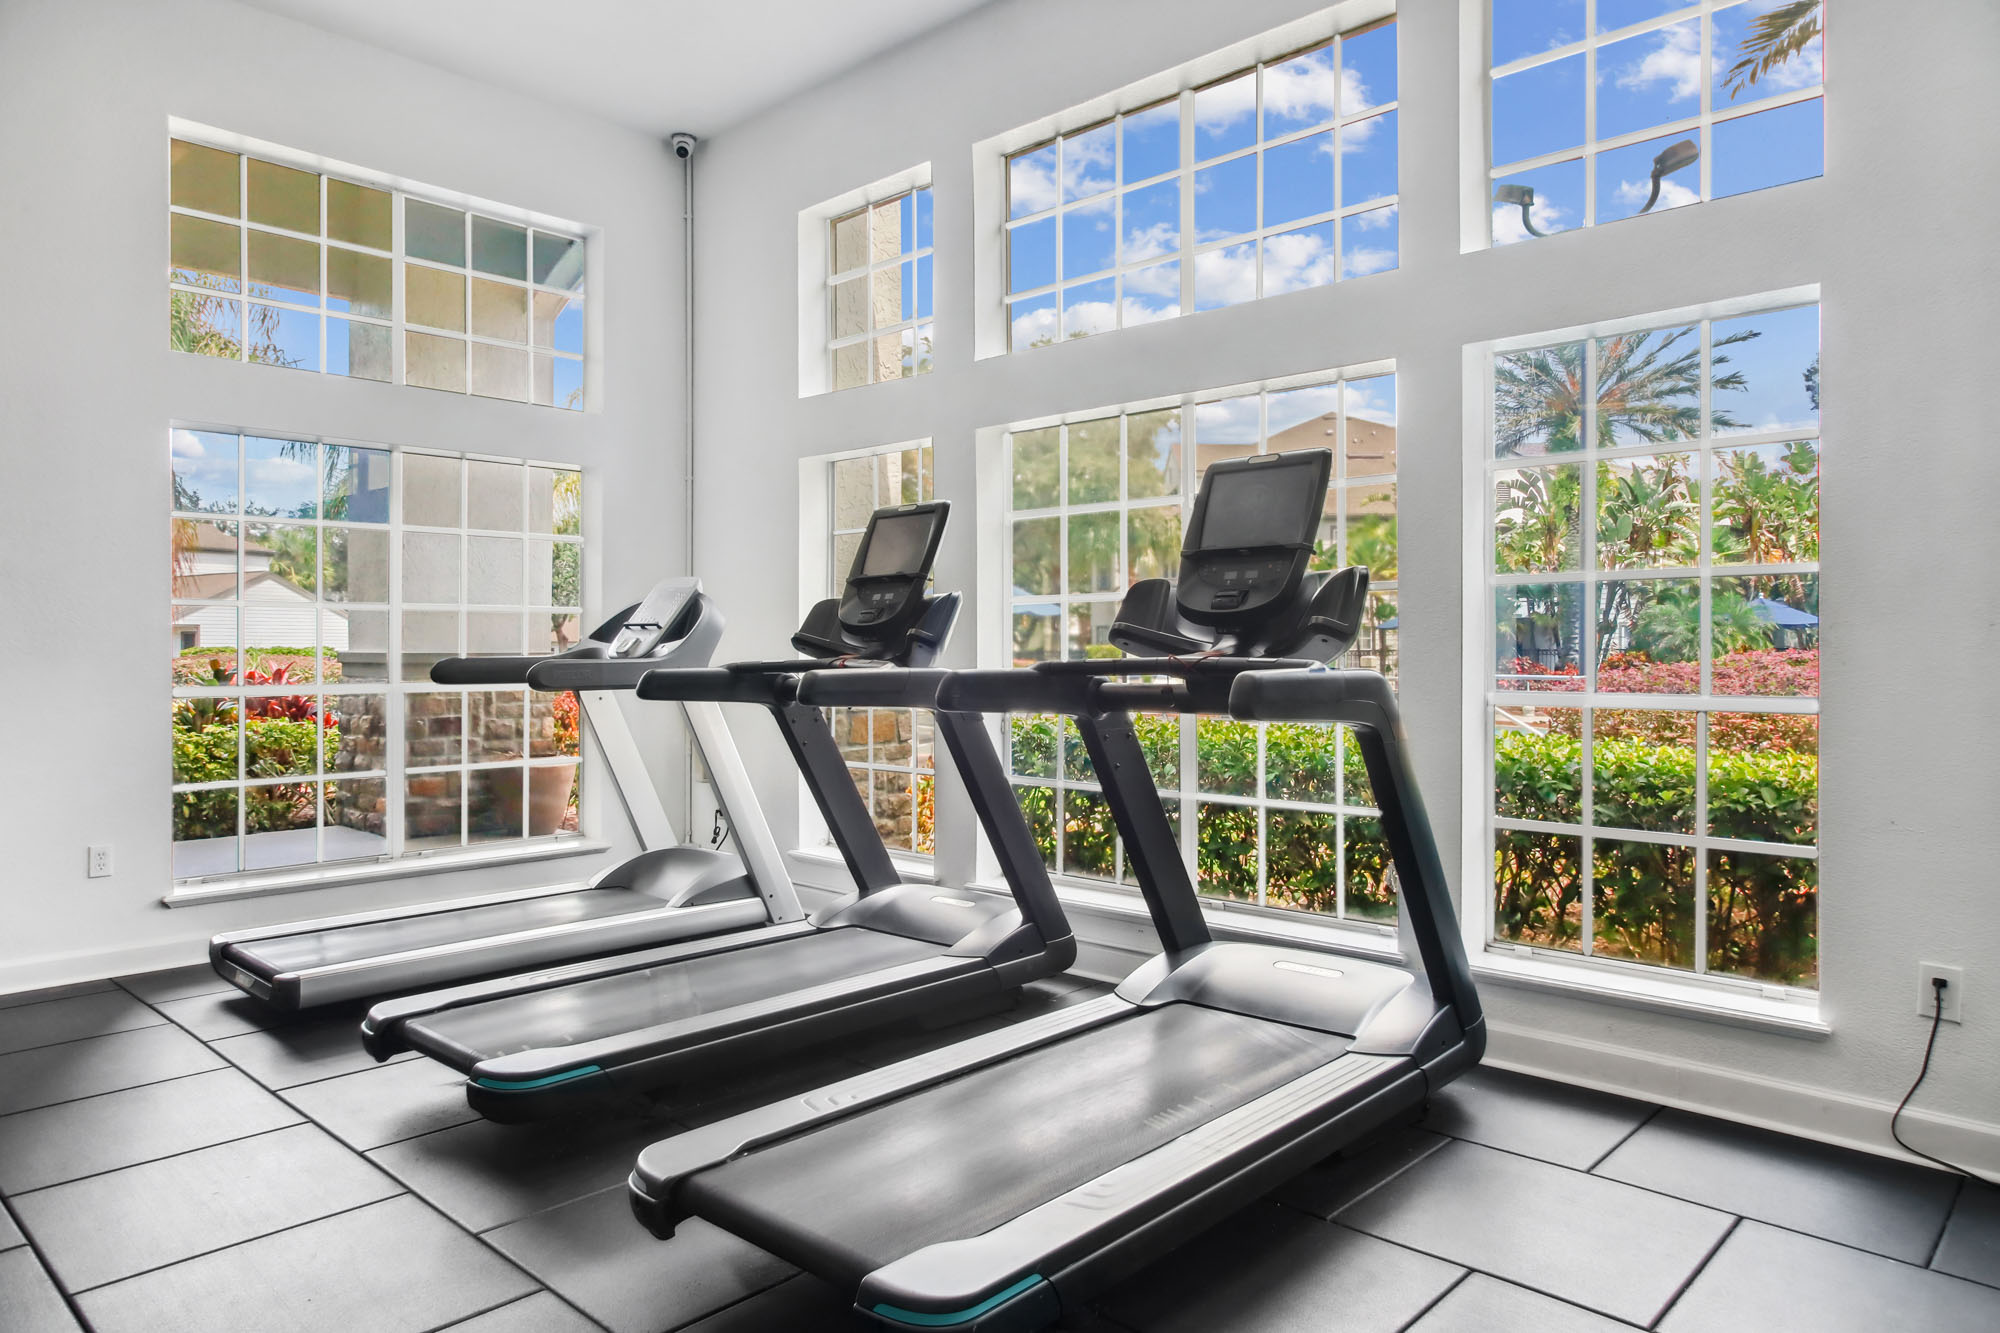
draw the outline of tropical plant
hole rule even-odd
[[[1581,470],[1572,466],[1521,469],[1496,482],[1495,509],[1495,570],[1505,573],[1556,571],[1571,565],[1580,554],[1582,487]]]
[[[1599,550],[1601,561],[1608,567],[1655,566],[1693,566],[1699,558],[1699,504],[1696,486],[1688,471],[1689,455],[1673,453],[1648,466],[1641,462],[1623,466],[1605,461],[1598,466]]]
[[[1695,437],[1700,427],[1701,357],[1694,325],[1674,329],[1652,330],[1597,338],[1595,376],[1597,387],[1595,444],[1601,449],[1618,444],[1671,442]],[[1584,390],[1583,343],[1575,342],[1499,355],[1494,360],[1494,442],[1498,457],[1522,456],[1538,443],[1549,453],[1574,451],[1583,446]],[[1740,370],[1722,370],[1731,361],[1724,348],[1762,335],[1760,330],[1745,329],[1713,342],[1711,385],[1716,394],[1745,390],[1748,384]],[[1741,426],[1722,406],[1711,405],[1711,419],[1717,428]]]
[[[1741,57],[1724,75],[1724,85],[1731,99],[1801,52],[1823,29],[1822,0],[1794,0],[1778,6],[1755,18],[1738,48]]]

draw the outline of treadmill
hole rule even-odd
[[[936,711],[937,732],[962,774],[1012,890],[1012,900],[901,880],[837,748],[822,707],[932,709],[946,672],[927,667],[944,648],[959,594],[926,595],[925,586],[949,509],[939,502],[879,509],[869,521],[842,595],[816,605],[792,643],[809,658],[648,672],[638,687],[641,698],[753,704],[773,715],[857,885],[857,891],[812,916],[704,940],[377,1004],[363,1024],[363,1043],[379,1060],[411,1048],[467,1074],[467,1102],[488,1119],[514,1123],[618,1101],[643,1104],[660,1090],[893,1023],[964,1016],[1011,1007],[1023,983],[1068,969],[1077,947],[982,718],[972,713]]]
[[[701,1217],[853,1293],[857,1311],[890,1328],[1007,1331],[1044,1328],[1148,1261],[1366,1132],[1420,1106],[1434,1090],[1479,1061],[1485,1028],[1391,690],[1378,673],[1324,667],[1352,640],[1365,596],[1365,570],[1347,569],[1314,587],[1302,581],[1332,461],[1326,449],[1221,462],[1208,468],[1187,529],[1177,588],[1146,580],[1128,592],[1112,640],[1135,658],[1045,663],[1029,670],[956,672],[938,694],[942,708],[1064,714],[1075,718],[1164,947],[1110,994],[696,1129],[647,1148],[628,1182],[635,1215],[662,1239],[689,1217]],[[1130,717],[1132,709],[1354,727],[1379,806],[1416,955],[1400,967],[1320,951],[1212,940]]]
[[[530,685],[538,689],[574,691],[631,814],[643,851],[590,881],[236,931],[213,937],[208,953],[219,976],[278,1010],[293,1011],[748,927],[801,920],[804,914],[719,709],[696,701],[685,705],[686,720],[704,756],[739,853],[680,844],[661,807],[613,692],[630,690],[653,668],[706,665],[721,635],[724,618],[694,578],[672,578],[657,584],[643,601],[619,611],[574,649],[549,656],[448,657],[432,666],[431,680],[442,685]]]

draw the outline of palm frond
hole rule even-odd
[[[1725,75],[1725,86],[1731,99],[1800,52],[1822,31],[1822,0],[1794,0],[1769,11],[1755,20],[1750,31],[1739,46],[1742,57]]]

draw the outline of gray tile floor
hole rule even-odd
[[[467,1110],[456,1077],[414,1057],[376,1066],[358,1049],[352,1012],[278,1024],[198,966],[0,1000],[0,1331],[258,1330],[502,1333],[735,1333],[861,1329],[838,1291],[701,1222],[661,1244],[631,1222],[621,1183],[637,1150],[665,1133],[1095,993],[1073,978],[1035,984],[1018,1012],[932,1033],[896,1032],[775,1076],[740,1079],[658,1113],[522,1127],[489,1126]],[[1136,1275],[1064,1325],[1077,1333],[1174,1333],[1178,1330],[1410,1330],[1414,1333],[1591,1333],[1643,1326],[1673,1333],[1792,1328],[1828,1333],[1910,1327],[1935,1332],[2000,1329],[2000,1192],[1901,1164],[1495,1070],[1478,1071],[1439,1095],[1422,1122],[1392,1130],[1322,1164]]]

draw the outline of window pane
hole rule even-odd
[[[1015,594],[1052,594],[1056,592],[1059,576],[1058,557],[1059,518],[1017,520],[1013,526],[1013,590]]]
[[[405,252],[413,257],[461,267],[465,264],[465,214],[459,210],[447,208],[413,199],[405,199]]]
[[[1690,969],[1693,965],[1694,894],[1693,887],[1694,852],[1691,848],[1650,843],[1593,839],[1593,952],[1602,956],[1625,958],[1667,967]]]
[[[529,510],[528,527],[531,532],[576,535],[581,533],[581,501],[582,473],[574,471],[532,467],[528,471]]]
[[[580,606],[581,545],[573,542],[532,541],[529,545],[529,604],[539,606],[571,607]]]
[[[1063,869],[1068,875],[1107,880],[1113,878],[1117,840],[1114,825],[1106,799],[1094,792],[1072,789],[1064,792],[1063,849]]]
[[[1009,231],[1009,290],[1017,292],[1046,286],[1055,282],[1057,276],[1055,251],[1057,218],[1051,217],[1015,227]]]
[[[406,333],[405,382],[413,386],[463,393],[466,387],[466,345],[462,340],[413,332]]]
[[[458,526],[460,522],[463,459],[412,452],[402,454],[403,470],[403,522],[424,526]]]
[[[411,323],[462,332],[466,327],[466,280],[463,275],[408,263],[404,264],[406,317]]]
[[[1177,169],[1180,165],[1180,114],[1178,100],[1170,100],[1146,109],[1126,114],[1121,121],[1123,159],[1122,178],[1126,181],[1139,181]]]
[[[863,276],[835,285],[832,302],[833,338],[846,338],[865,332],[868,326],[868,279]],[[849,349],[843,348],[835,351],[837,367],[840,354]],[[843,383],[835,387],[846,387]]]
[[[1116,262],[1117,223],[1114,197],[1106,196],[1065,211],[1062,215],[1063,241],[1063,273],[1066,278],[1084,275],[1112,268]]]
[[[1708,970],[1780,984],[1817,988],[1817,863],[1812,860],[1733,851],[1710,851],[1708,869]]]
[[[1278,225],[1300,218],[1332,211],[1334,202],[1333,133],[1324,132],[1268,149],[1263,154],[1263,225]]]
[[[1124,587],[1120,574],[1119,548],[1120,516],[1115,512],[1073,515],[1067,520],[1068,562],[1067,591],[1074,593],[1111,592]]]
[[[1067,504],[1076,505],[1115,500],[1119,495],[1119,446],[1120,420],[1116,416],[1071,424],[1068,428]]]
[[[1816,429],[1818,424],[1819,307],[1805,306],[1712,323],[1711,396],[1715,434]]]
[[[1198,254],[1195,260],[1195,310],[1200,311],[1220,308],[1256,299],[1257,246],[1254,241]]]
[[[251,158],[248,164],[248,217],[252,221],[317,236],[320,232],[319,177],[315,174]]]
[[[1679,9],[1687,8],[1690,0],[1598,0],[1595,30],[1600,33],[1613,31]]]
[[[1492,58],[1496,66],[1580,40],[1585,36],[1585,0],[1491,0],[1491,24]]]
[[[924,187],[914,191],[911,197],[914,216],[912,242],[915,249],[929,249],[933,243],[933,201],[930,187]]]
[[[1195,157],[1199,161],[1251,146],[1257,140],[1256,105],[1256,72],[1250,71],[1219,84],[1197,90],[1194,97]]]
[[[1582,689],[1582,588],[1577,583],[1506,586],[1495,590],[1497,688],[1505,689],[1574,691]]]
[[[1343,564],[1366,566],[1375,583],[1394,581],[1398,574],[1398,525],[1396,505],[1396,485],[1392,482],[1378,482],[1369,485],[1348,487],[1344,492],[1346,528],[1346,548],[1342,555]]]
[[[1597,636],[1598,666],[1597,689],[1613,693],[1687,694],[1700,692],[1701,609],[1700,580],[1690,579],[1611,579],[1599,585]]]
[[[1224,718],[1202,717],[1197,721],[1197,784],[1201,791],[1227,795],[1255,796],[1258,782],[1258,728],[1256,724]]]
[[[1262,242],[1264,295],[1269,296],[1330,284],[1336,280],[1335,257],[1335,224],[1330,221],[1268,237]]]
[[[1680,132],[1598,154],[1596,164],[1597,184],[1596,221],[1601,224],[1649,212],[1659,212],[1699,201],[1699,174],[1692,162],[1678,170],[1657,175],[1657,196],[1655,196],[1655,168],[1661,155],[1675,145],[1692,142],[1691,132]]]
[[[1397,193],[1397,112],[1392,111],[1343,126],[1339,132],[1341,161],[1341,205],[1345,207]]]
[[[320,302],[320,247],[314,242],[253,230],[248,238],[249,291],[251,295],[300,304],[317,306]]]
[[[1341,115],[1346,116],[1397,99],[1397,28],[1391,21],[1364,31],[1344,36],[1341,42]]]
[[[326,183],[327,233],[332,239],[383,250],[390,250],[393,244],[392,195],[387,192],[329,178]]]
[[[1347,432],[1341,463],[1343,476],[1351,478],[1389,474],[1396,472],[1396,384],[1394,375],[1382,375],[1346,382],[1343,393],[1347,418]]]
[[[308,441],[270,439],[251,436],[244,439],[245,468],[245,512],[257,515],[280,515],[297,518],[315,518],[320,485],[315,463],[315,445]],[[253,569],[269,568],[270,550],[254,551]],[[310,587],[310,565],[304,582]]]
[[[235,698],[220,695],[175,699],[172,705],[173,744],[171,778],[176,785],[233,781],[240,777],[240,705]],[[176,684],[222,685],[234,682],[233,650],[225,646],[220,651],[227,656],[197,665],[189,662],[176,672]],[[228,829],[210,829],[203,836],[234,832],[234,801],[230,798]],[[212,661],[225,661],[221,674],[213,671]]]
[[[471,332],[481,336],[523,343],[528,341],[527,289],[475,278],[471,284]]]
[[[1126,493],[1129,498],[1138,499],[1179,494],[1180,488],[1181,454],[1181,412],[1177,407],[1129,414],[1126,419]]]
[[[889,326],[900,322],[903,317],[905,265],[891,265],[871,273],[869,278],[872,300],[872,321],[875,327]]]
[[[1395,269],[1399,263],[1399,208],[1393,205],[1350,216],[1341,222],[1342,239],[1341,278],[1346,279]]]
[[[171,446],[174,510],[228,513],[236,510],[238,485],[237,468],[238,437],[231,434],[176,429],[172,433]]]
[[[1313,813],[1274,809],[1267,816],[1268,906],[1333,914],[1339,907],[1340,821],[1337,813]]]
[[[327,373],[387,383],[393,376],[391,332],[390,326],[366,324],[329,317],[327,321]]]
[[[1698,563],[1700,539],[1699,485],[1695,455],[1683,453],[1602,461],[1597,464],[1597,531],[1599,568],[1691,567]]]
[[[517,765],[506,768],[479,770],[468,773],[467,816],[469,842],[477,844],[523,837],[522,783],[524,770]]]
[[[244,870],[259,870],[314,863],[317,858],[317,818],[320,787],[315,783],[252,784],[244,790],[245,817]]]
[[[1494,410],[1493,435],[1497,457],[1522,457],[1576,450],[1582,446],[1583,344],[1570,343],[1496,355],[1494,361]]]
[[[1715,450],[1712,466],[1713,560],[1718,564],[1754,564],[1816,562],[1819,557],[1819,442],[1800,441],[1791,443]]]
[[[1052,427],[1039,430],[1016,432],[1011,435],[1013,471],[1013,508],[1017,510],[1049,507],[1058,503],[1060,498],[1059,438],[1057,429]]]
[[[1719,578],[1714,581],[1710,609],[1713,690],[1714,694],[1813,697],[1818,696],[1819,630],[1819,577],[1815,573],[1771,576]]]
[[[585,245],[579,240],[538,231],[534,234],[534,280],[537,284],[575,291],[582,290],[585,279]]]
[[[1052,715],[1010,715],[1008,721],[1010,742],[1009,771],[1017,775],[1033,777],[1054,777],[1056,770],[1055,750],[1059,719]]]
[[[456,771],[413,775],[407,780],[405,803],[405,848],[411,851],[426,851],[461,845],[462,791],[462,774]]]
[[[1334,118],[1340,79],[1331,42],[1315,49],[1267,66],[1263,69],[1263,137],[1270,139],[1330,122]]]
[[[461,537],[457,534],[408,531],[403,534],[402,593],[406,602],[438,604],[445,603],[456,604],[460,598]]]
[[[1061,142],[1063,201],[1068,202],[1088,197],[1110,189],[1114,183],[1115,161],[1115,124],[1108,122],[1094,128],[1066,136]]]
[[[1492,163],[1505,164],[1581,145],[1585,138],[1585,105],[1584,56],[1579,53],[1493,79],[1491,89]]]
[[[1676,120],[1693,118],[1701,108],[1700,21],[1698,17],[1600,46],[1597,53],[1596,134],[1601,139],[1619,136]]]
[[[523,529],[522,486],[524,470],[520,465],[475,459],[467,461],[468,502],[467,527],[505,531],[519,531]]]
[[[170,290],[170,345],[173,350],[228,359],[242,359],[242,302],[235,300]]]
[[[1495,182],[1496,196],[1491,217],[1493,245],[1500,246],[1525,240],[1537,233],[1548,235],[1582,226],[1585,212],[1585,169],[1581,158],[1512,174]],[[1525,213],[1520,204],[1500,202],[1500,191],[1523,186],[1531,193]]]
[[[382,857],[387,854],[386,824],[387,806],[386,781],[380,778],[327,782],[325,788],[322,838],[324,860],[333,861]]]
[[[317,372],[320,367],[320,318],[316,314],[283,309],[251,302],[246,307],[252,338],[247,351],[247,359],[252,362]]]
[[[1056,172],[1057,146],[1053,143],[1039,149],[1015,155],[1009,159],[1009,218],[1019,218],[1053,207],[1056,201]]]
[[[1495,902],[1494,935],[1499,939],[1545,948],[1580,952],[1582,871],[1580,838],[1563,834],[1495,830]]]
[[[522,758],[525,752],[525,692],[517,690],[472,690],[467,694],[467,763],[480,763]],[[514,796],[517,803],[519,794],[517,785]]]
[[[390,260],[386,257],[369,255],[335,246],[327,249],[328,309],[387,319],[392,315],[392,273]]]
[[[519,539],[468,535],[466,541],[466,602],[478,605],[521,605],[523,593],[523,544]],[[518,652],[518,647],[505,651]]]
[[[1816,85],[1822,81],[1823,37],[1818,33],[1823,21],[1820,7],[1795,19],[1795,26],[1788,25],[1787,36],[1813,34],[1769,68],[1762,68],[1762,50],[1757,44],[1759,23],[1779,7],[1776,0],[1757,0],[1753,3],[1716,8],[1712,20],[1713,107],[1719,111],[1778,93]]]
[[[1181,312],[1180,279],[1180,263],[1175,261],[1137,270],[1126,274],[1120,280],[1123,290],[1120,313],[1123,326],[1131,327],[1177,316]]]
[[[483,396],[526,402],[529,397],[528,371],[529,353],[524,349],[476,343],[470,345],[470,387],[472,393]]]
[[[1180,186],[1179,181],[1165,181],[1157,184],[1126,192],[1122,199],[1122,238],[1120,244],[1120,261],[1129,263],[1172,253],[1179,248]]]
[[[240,228],[211,220],[176,214],[171,217],[170,280],[218,291],[234,292],[241,291]]]
[[[528,277],[527,233],[525,228],[474,215],[471,223],[472,269],[502,277],[523,280]]]
[[[1065,337],[1071,338],[1095,335],[1115,328],[1117,323],[1116,284],[1114,279],[1106,278],[1095,282],[1068,287],[1063,290],[1063,330]]]
[[[405,765],[415,768],[455,765],[463,762],[464,698],[459,691],[424,691],[405,694]]]
[[[339,694],[326,697],[324,707],[328,722],[325,734],[325,770],[330,773],[381,771],[387,769],[388,699],[384,694]]]
[[[1708,813],[1711,833],[1717,837],[1810,845],[1818,840],[1819,718],[1811,714],[1710,713],[1708,739]]]
[[[1582,717],[1580,710],[1544,708],[1536,704],[1509,704],[1494,708],[1494,815],[1507,818],[1561,822],[1580,822],[1582,807],[1581,745]]]
[[[240,217],[240,162],[237,154],[174,139],[171,144],[171,201],[173,205],[229,217]]]
[[[1494,482],[1494,539],[1496,572],[1507,573],[1562,571],[1580,569],[1581,467],[1569,465],[1514,469],[1497,472]]]
[[[1257,900],[1258,851],[1258,812],[1255,807],[1202,801],[1197,808],[1197,888],[1202,894],[1248,901]]]
[[[389,679],[389,612],[385,610],[354,610],[332,613],[345,616],[346,645],[340,652],[340,679],[345,682],[366,681],[385,681]]]
[[[583,348],[583,304],[580,298],[554,293],[542,292],[534,295],[533,345],[581,355]]]
[[[1115,622],[1119,604],[1111,601],[1073,603],[1069,609],[1067,656],[1070,660],[1113,658],[1123,655],[1110,641],[1110,630]]]
[[[1599,710],[1592,714],[1592,768],[1593,818],[1598,826],[1684,833],[1695,833],[1696,715],[1691,712],[1656,710]]]
[[[1379,818],[1346,814],[1341,816],[1343,856],[1345,869],[1344,913],[1349,917],[1378,922],[1394,922],[1398,917],[1398,903],[1395,879],[1389,846]]]
[[[1058,318],[1054,294],[1048,294],[1029,300],[1009,303],[1010,351],[1051,345],[1057,340]]]
[[[1337,804],[1339,796],[1339,756],[1337,727],[1304,723],[1273,723],[1266,726],[1266,770],[1264,795],[1267,799],[1329,805]],[[1326,850],[1330,861],[1336,839],[1329,836]],[[1273,851],[1273,885],[1275,890],[1278,859]],[[1275,811],[1272,835],[1275,848],[1278,833]]]
[[[1195,172],[1195,238],[1197,245],[1212,242],[1253,230],[1257,224],[1257,159],[1253,156],[1244,156]]]

